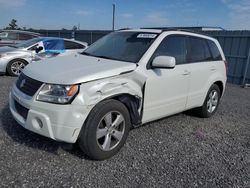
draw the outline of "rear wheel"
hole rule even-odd
[[[129,113],[126,107],[121,102],[114,100],[107,100],[98,104],[90,113],[86,123],[84,124],[80,134],[79,143],[80,147],[84,152],[87,155],[91,158],[97,160],[103,160],[108,158],[116,154],[121,148],[124,144],[127,138],[130,128],[130,118]]]
[[[15,59],[17,60],[13,60],[8,63],[7,67],[7,71],[9,75],[14,76],[19,76],[22,71],[24,68],[28,63],[25,61],[21,59]]]
[[[211,117],[216,111],[218,107],[220,101],[221,93],[219,87],[215,84],[213,84],[210,88],[208,92],[205,100],[202,106],[196,109],[196,111],[200,117],[204,117],[205,118]]]

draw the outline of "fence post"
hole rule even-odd
[[[91,45],[92,43],[92,32],[90,32],[91,36]]]
[[[245,69],[243,78],[242,85],[244,88],[246,85],[246,79],[248,71],[248,69],[250,61],[250,48],[249,46],[249,50],[247,59]]]

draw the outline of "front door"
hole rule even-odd
[[[145,91],[143,111],[143,116],[142,121],[143,123],[151,121],[173,114],[180,112],[184,110],[186,105],[189,85],[190,72],[186,63],[186,37],[182,35],[170,35],[165,38],[161,43],[155,52],[151,59],[153,59],[158,56],[170,56],[175,57],[176,61],[176,65],[173,69],[159,68],[152,68],[147,71],[147,78],[145,87]]]

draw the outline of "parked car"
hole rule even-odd
[[[81,54],[48,59],[41,63],[35,63],[28,65],[20,75],[9,96],[10,109],[13,116],[24,128],[52,139],[69,143],[74,143],[78,140],[80,147],[89,158],[100,160],[106,159],[117,153],[124,144],[131,128],[174,114],[194,108],[201,117],[208,118],[215,113],[225,90],[226,78],[226,63],[224,54],[217,40],[210,37],[194,33],[176,30],[159,30],[142,29],[138,30],[126,30],[114,32],[104,37],[93,44]]]
[[[13,45],[17,44],[24,41],[34,38],[40,37],[41,35],[41,34],[33,32],[24,31],[18,30],[3,30],[1,31],[0,32],[0,46]]]
[[[14,45],[4,47],[0,47],[0,72],[4,73],[6,72],[12,76],[18,76],[25,66],[33,61],[37,61],[49,57],[53,57],[59,55],[67,55],[78,52],[82,52],[87,47],[87,43],[69,39],[56,38],[52,37],[40,37],[38,38],[31,39],[13,46]]]

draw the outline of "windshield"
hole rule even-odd
[[[134,62],[134,63],[138,62],[143,55],[158,35],[159,34],[151,33],[129,31],[125,31],[127,32],[114,32],[110,34],[105,36],[93,44],[88,48],[82,54],[98,57],[117,60],[125,61],[130,62]]]
[[[20,43],[14,46],[17,48],[26,48],[31,46],[37,43],[38,42],[42,41],[44,39],[40,38],[35,38],[28,40]]]

